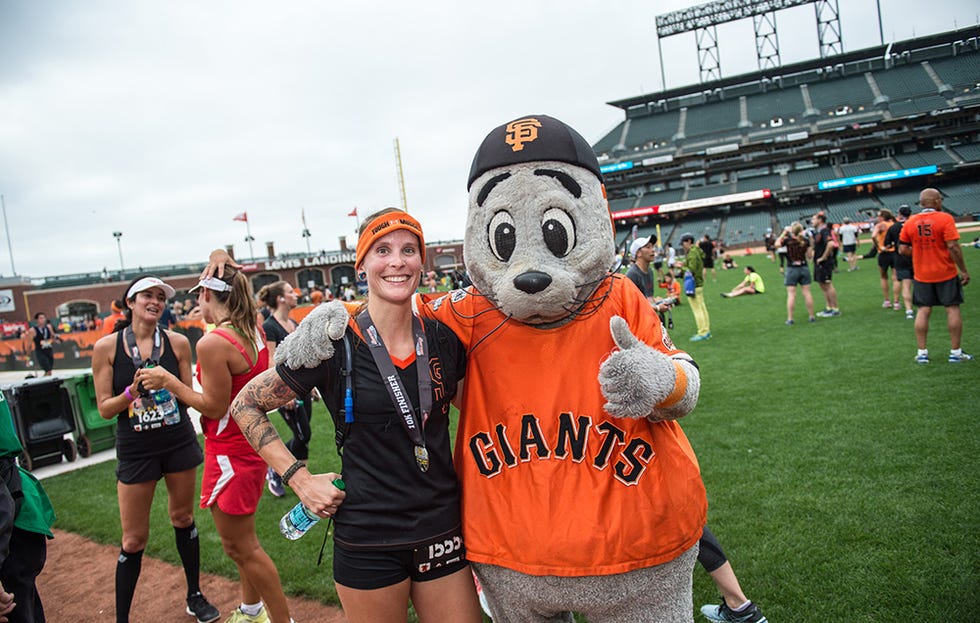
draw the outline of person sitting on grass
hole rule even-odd
[[[746,277],[732,291],[725,293],[721,293],[722,298],[731,298],[746,294],[759,294],[764,293],[765,289],[764,283],[760,275],[756,273],[753,267],[749,265],[745,267]]]

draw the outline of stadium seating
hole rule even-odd
[[[953,150],[967,162],[975,162],[980,161],[980,143],[969,144],[957,145],[953,147]]]
[[[737,126],[740,120],[739,101],[730,101],[716,102],[708,104],[689,107],[687,113],[684,131],[687,137],[716,133],[737,133]]]
[[[929,61],[930,65],[943,82],[949,84],[956,90],[962,92],[962,88],[973,88],[980,79],[980,55],[975,52],[953,57]]]
[[[774,174],[745,178],[739,177],[737,184],[737,188],[734,192],[742,192],[765,189],[778,190],[782,190],[782,181],[780,175]]]
[[[837,178],[838,176],[834,170],[828,166],[822,167],[810,168],[790,171],[787,175],[791,189],[792,188],[804,186],[816,186],[818,182]]]
[[[637,117],[630,120],[630,126],[626,142],[627,147],[641,146],[652,141],[660,142],[669,140],[677,133],[679,121],[679,114],[676,110],[664,113],[656,113],[649,116]]]
[[[886,159],[877,159],[875,160],[868,160],[841,164],[841,168],[846,177],[857,176],[864,175],[893,170],[894,168],[890,162]]]
[[[907,99],[923,95],[934,95],[938,94],[938,87],[919,63],[913,65],[894,67],[890,69],[877,71],[872,74],[881,92],[885,95],[889,96],[892,100]]]
[[[853,76],[807,84],[813,106],[825,114],[829,111],[834,111],[839,107],[848,105],[857,110],[860,104],[872,104],[874,97],[867,81],[863,75]]]
[[[799,88],[795,86],[747,97],[747,107],[749,120],[757,127],[761,124],[769,125],[770,121],[775,118],[779,118],[785,121],[791,118],[799,119],[804,111],[805,106],[802,94]]]
[[[721,237],[727,245],[734,245],[761,240],[764,236],[766,229],[772,227],[772,220],[769,211],[732,211],[725,220]]]
[[[609,132],[592,147],[597,154],[611,153],[613,148],[618,144],[624,128],[627,122],[625,120],[619,123],[614,129]]]

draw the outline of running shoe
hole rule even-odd
[[[269,623],[270,620],[264,607],[263,606],[257,615],[249,615],[243,612],[239,606],[233,613],[224,623]]]
[[[690,338],[690,341],[695,342],[708,340],[711,336],[710,331],[709,333],[702,335],[696,335]]]
[[[926,364],[930,363],[928,354],[920,354],[916,356],[914,361],[919,364]]]
[[[901,309],[901,305],[897,302],[894,302],[892,306],[892,309],[897,311]]]
[[[971,361],[975,358],[973,356],[962,352],[958,355],[950,354],[948,359],[949,363],[958,363],[967,361]]]
[[[220,618],[220,612],[205,598],[201,592],[197,592],[186,599],[186,614],[196,617],[198,623],[209,623],[216,621]]]
[[[276,497],[284,497],[285,493],[285,490],[280,476],[270,467],[267,471],[267,483],[269,491]]]
[[[786,325],[790,326],[794,325],[794,321],[791,319],[790,319],[785,322]]]
[[[891,307],[891,303],[887,300],[885,300],[882,304],[882,308],[884,309],[888,309]]]
[[[913,310],[906,310],[905,314],[905,318],[908,319],[914,320],[915,316],[915,314]]]
[[[750,602],[748,606],[739,611],[735,611],[728,607],[723,598],[721,605],[705,605],[701,607],[701,612],[708,620],[719,623],[768,623],[768,620],[754,603]]]

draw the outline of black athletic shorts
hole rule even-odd
[[[880,252],[878,256],[877,260],[879,268],[885,269],[892,268],[894,264],[894,252]]]
[[[821,263],[815,263],[813,271],[813,281],[820,283],[829,283],[832,281],[833,271],[836,265],[833,259],[829,259]]]
[[[925,307],[943,306],[943,307],[959,305],[963,303],[963,292],[962,285],[958,276],[943,282],[932,283],[913,280],[913,302],[916,306]]]
[[[117,479],[124,484],[134,484],[157,481],[166,474],[180,472],[195,468],[203,463],[203,452],[196,439],[179,447],[167,453],[149,456],[145,458],[119,460],[116,470]]]
[[[913,270],[910,268],[901,268],[895,267],[895,277],[900,281],[913,279]]]
[[[53,369],[54,361],[53,349],[49,348],[41,348],[35,350],[35,354],[38,364],[44,372],[49,372]]]
[[[373,590],[395,585],[409,578],[414,582],[430,581],[450,575],[468,566],[460,539],[459,544],[454,550],[436,559],[434,564],[430,558],[431,547],[441,547],[453,539],[437,540],[430,544],[408,549],[393,550],[355,549],[343,546],[335,540],[334,545],[333,568],[334,579],[337,584],[350,588],[362,590]],[[460,533],[458,528],[455,532],[457,538]]]

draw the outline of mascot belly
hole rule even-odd
[[[631,282],[609,271],[614,262],[614,234],[597,160],[588,143],[568,125],[547,116],[528,116],[493,129],[478,150],[469,176],[469,209],[463,254],[473,285],[433,301],[422,312],[448,324],[467,345],[469,356],[461,403],[455,460],[461,483],[466,548],[498,622],[570,620],[570,611],[582,612],[592,623],[603,621],[692,621],[691,574],[706,513],[706,499],[695,455],[676,420],[696,406],[700,385],[698,369],[687,354],[676,349],[647,300]]]

